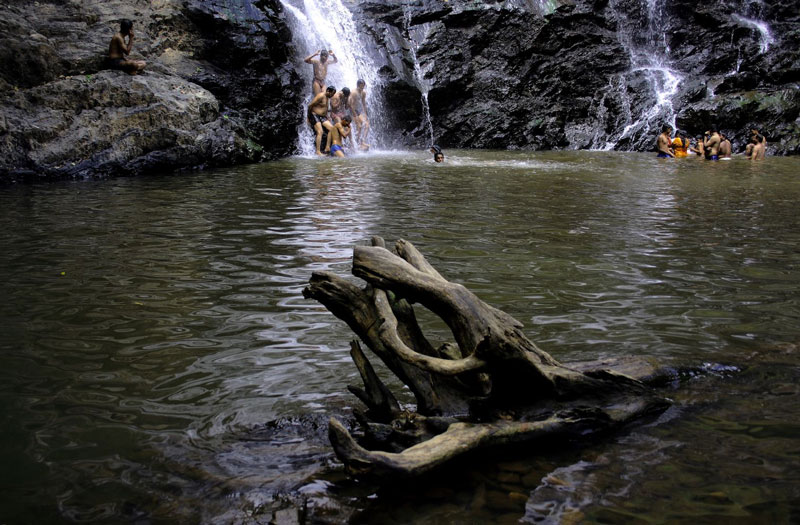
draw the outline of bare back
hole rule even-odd
[[[108,57],[112,59],[124,59],[128,52],[127,47],[125,43],[124,38],[121,33],[116,33],[112,38],[109,47],[109,53]]]

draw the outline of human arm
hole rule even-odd
[[[336,63],[338,62],[338,58],[337,58],[332,50],[329,50],[328,55],[333,58],[332,62],[330,63]]]
[[[318,51],[311,55],[310,55],[304,59],[304,62],[307,63],[313,63],[314,61],[314,57],[318,55],[320,53],[319,49]]]
[[[134,32],[131,28],[128,33],[128,41],[127,45],[124,45],[124,41],[123,44],[122,49],[124,54],[128,56],[131,52],[133,47],[134,36]]]

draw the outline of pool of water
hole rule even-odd
[[[201,173],[0,188],[0,323],[0,522],[87,521],[268,522],[276,509],[301,510],[309,521],[388,523],[516,522],[685,523],[792,523],[800,520],[800,159],[715,161],[658,159],[638,153],[451,151],[444,164],[434,164],[427,153],[386,152],[346,159],[303,158]],[[443,275],[521,320],[530,339],[565,362],[621,355],[648,355],[669,366],[692,366],[707,372],[684,378],[666,392],[676,405],[659,419],[601,441],[562,449],[491,452],[411,484],[378,485],[348,480],[332,454],[326,438],[328,416],[348,417],[358,402],[345,387],[361,381],[349,357],[350,329],[300,292],[314,270],[349,274],[352,248],[374,235],[411,240]],[[448,337],[435,322],[430,324],[435,337]]]

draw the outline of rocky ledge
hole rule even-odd
[[[291,35],[285,24],[279,1],[219,0],[162,0],[155,2],[108,0],[8,0],[0,6],[0,145],[0,182],[134,174],[229,165],[284,157],[294,152],[300,94],[298,77],[289,61]],[[103,68],[109,42],[124,17],[133,20],[136,37],[132,56],[149,62],[144,74],[133,76]]]

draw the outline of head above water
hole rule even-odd
[[[344,87],[341,89],[341,93],[342,93],[344,97],[349,97],[349,96],[351,92],[349,88],[348,87]]]
[[[131,20],[127,19],[123,19],[120,23],[120,33],[124,35],[130,34],[129,33],[132,28],[133,23]]]
[[[328,86],[325,92],[327,97],[331,97],[335,94],[336,90],[336,88],[332,86]]]
[[[319,55],[321,60],[324,61],[328,59],[329,54],[327,50],[323,49],[324,50],[321,50]]]
[[[365,87],[366,84],[364,80],[362,79],[358,79],[357,82],[356,86],[360,89]]]
[[[672,126],[668,124],[664,124],[662,127],[661,132],[664,133],[670,133],[672,130]]]
[[[442,153],[442,149],[437,145],[436,146],[435,144],[431,146],[430,151],[430,152],[434,154],[434,155]]]
[[[441,152],[439,152],[434,155],[434,161],[438,163],[440,163],[444,161],[444,154]]]
[[[345,115],[341,118],[341,122],[347,126],[349,126],[351,123],[351,118],[349,115]]]

